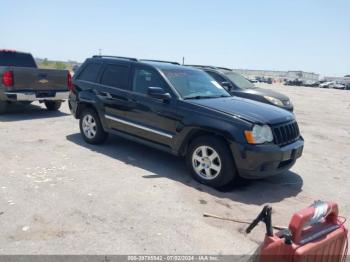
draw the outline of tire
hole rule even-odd
[[[202,183],[212,187],[219,188],[224,186],[234,181],[238,176],[231,152],[226,142],[222,139],[212,136],[201,136],[192,141],[187,152],[186,159],[187,165],[194,179]],[[203,155],[205,151],[207,156]]]
[[[46,101],[44,102],[47,109],[47,110],[52,111],[58,111],[61,106],[62,102],[60,101]]]
[[[2,114],[6,112],[8,104],[6,101],[0,101],[0,114]]]
[[[31,104],[33,102],[31,101],[22,101],[18,102],[19,104],[24,105],[26,106]]]
[[[108,137],[108,133],[104,131],[99,117],[95,110],[91,108],[87,108],[81,113],[79,122],[80,130],[81,134],[84,140],[85,141],[90,144],[100,144],[104,142],[107,138]]]

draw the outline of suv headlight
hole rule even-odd
[[[292,104],[290,100],[285,100],[283,101],[282,101],[285,107],[286,106],[292,106]]]
[[[263,97],[271,103],[277,106],[283,107],[281,106],[283,106],[283,102],[279,99],[269,96],[265,96]]]
[[[272,142],[273,140],[273,136],[271,128],[267,125],[254,125],[252,130],[250,131],[245,131],[245,137],[248,143],[251,144],[262,144],[268,142]]]

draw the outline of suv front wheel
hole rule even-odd
[[[91,108],[87,108],[82,112],[79,123],[81,135],[86,142],[90,144],[100,144],[104,142],[107,138],[108,137],[108,133],[104,131],[102,126],[98,115],[95,110]]]
[[[233,158],[228,146],[224,140],[213,136],[202,136],[195,139],[190,145],[186,157],[186,161],[193,177],[201,183],[214,187],[221,187],[226,185],[235,179],[237,176]]]

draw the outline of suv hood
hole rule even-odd
[[[289,100],[288,96],[287,96],[283,94],[270,89],[256,88],[252,89],[241,90],[243,91],[243,92],[257,95],[264,96],[270,96],[278,99],[282,101],[284,101]]]
[[[195,100],[186,100],[186,102],[197,105],[205,107],[209,109],[215,110],[241,118],[253,123],[270,124],[275,124],[290,121],[294,119],[294,115],[286,110],[278,108],[278,107],[238,97],[228,97],[224,98],[199,99]]]

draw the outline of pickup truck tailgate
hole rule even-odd
[[[13,88],[12,86],[11,91],[48,91],[52,90],[59,91],[68,91],[67,84],[67,77],[68,71],[64,70],[44,69],[31,68],[19,67],[12,67],[10,71],[13,71],[14,83]]]

